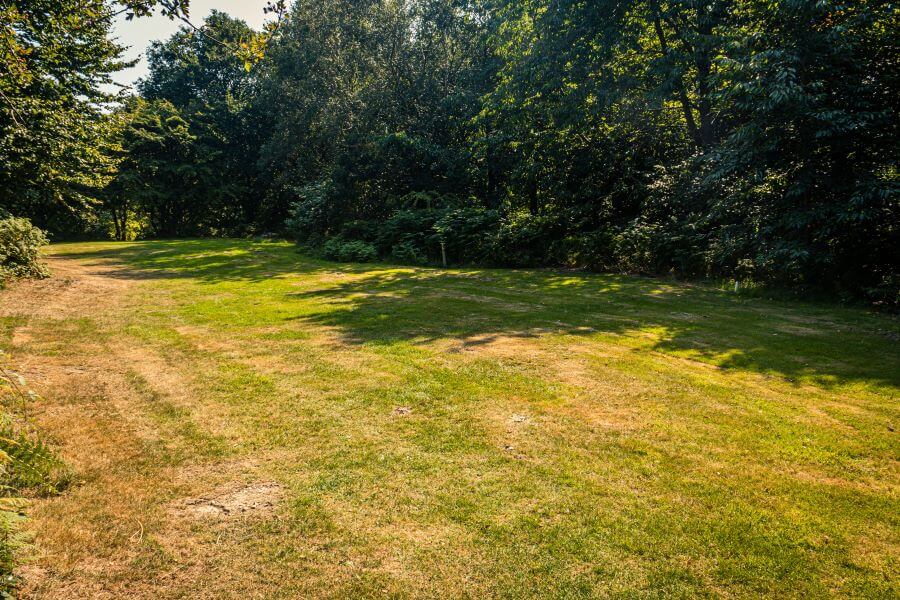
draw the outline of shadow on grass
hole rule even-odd
[[[743,299],[707,288],[633,277],[533,271],[416,271],[411,273],[377,272],[343,283],[293,295],[329,301],[337,309],[297,318],[338,329],[350,343],[387,343],[406,340],[426,342],[449,338],[465,340],[466,345],[486,344],[500,337],[531,337],[553,332],[585,336],[600,334],[648,335],[648,349],[707,361],[726,369],[748,370],[781,376],[793,381],[809,380],[825,387],[856,381],[893,386],[900,385],[900,356],[892,339],[897,331],[878,330],[878,317],[799,304],[793,306],[756,299]]]
[[[54,252],[53,257],[67,259],[77,259],[84,262],[94,261],[104,266],[103,276],[129,280],[168,279],[192,279],[212,283],[226,281],[261,282],[284,274],[298,274],[327,270],[327,263],[316,264],[312,261],[299,259],[299,255],[289,245],[282,243],[256,243],[246,240],[212,239],[187,239],[183,240],[157,240],[104,245],[101,249],[84,251]]]
[[[711,362],[722,368],[754,371],[825,386],[857,382],[900,387],[900,353],[897,349],[898,323],[891,317],[838,307],[743,298],[706,287],[644,278],[551,271],[475,269],[445,270],[328,263],[299,256],[290,245],[230,240],[183,240],[146,242],[99,249],[55,254],[60,257],[113,261],[124,266],[106,275],[131,279],[184,278],[204,282],[262,282],[276,277],[329,272],[348,275],[345,280],[324,282],[316,289],[284,293],[284,302],[314,299],[326,308],[288,319],[335,328],[349,344],[387,344],[403,341],[424,343],[444,339],[464,340],[468,345],[488,343],[499,337],[564,333],[576,335],[647,333],[647,349]]]

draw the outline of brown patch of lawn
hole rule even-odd
[[[537,271],[443,270],[325,263],[299,256],[289,245],[226,240],[55,246],[50,260],[57,278],[0,291],[0,341],[45,397],[35,408],[39,425],[79,474],[79,483],[60,498],[38,501],[28,510],[34,557],[23,570],[26,594],[37,597],[233,598],[266,597],[890,597],[897,594],[900,492],[897,434],[899,374],[895,319],[854,309],[743,298],[698,286],[634,278]]]

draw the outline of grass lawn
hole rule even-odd
[[[825,597],[896,598],[900,593],[900,396],[900,322],[858,309],[747,298],[708,288],[649,279],[546,271],[466,269],[445,270],[328,263],[300,256],[289,244],[215,240],[57,245],[49,250],[56,278],[0,291],[0,342],[44,398],[35,409],[38,423],[78,473],[80,483],[60,498],[36,501],[28,510],[35,558],[22,568],[25,590],[34,597],[259,598],[473,597],[520,598]]]

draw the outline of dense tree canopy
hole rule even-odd
[[[117,2],[102,0],[1,0],[0,5],[0,210],[28,216],[43,227],[74,232],[87,226],[91,218],[91,206],[96,203],[96,188],[103,183],[96,173],[103,170],[103,157],[97,152],[105,129],[100,108],[109,97],[101,91],[103,85],[111,83],[110,74],[124,66],[120,58],[123,49],[110,38],[111,19],[120,12],[131,17],[144,15],[157,6],[172,16],[185,15],[187,0],[124,0]]]
[[[111,139],[114,156],[118,145],[124,145],[123,154],[114,188],[117,193],[106,198],[114,204],[130,201],[135,217],[146,216],[141,232],[153,236],[218,235],[243,233],[256,219],[260,203],[255,193],[257,172],[255,163],[259,145],[252,101],[256,85],[254,76],[234,50],[254,33],[243,23],[215,10],[207,20],[201,34],[187,27],[166,41],[153,44],[148,53],[151,74],[138,85],[145,102],[132,102],[123,112],[127,126]],[[117,230],[124,236],[128,228],[121,227]]]
[[[0,188],[6,209],[62,231],[49,206],[61,202],[84,222],[106,223],[115,236],[235,235],[272,232],[288,234],[331,257],[376,257],[418,263],[443,261],[506,265],[561,266],[751,281],[806,290],[819,289],[896,304],[898,289],[897,60],[898,10],[886,0],[598,0],[295,0],[262,47],[255,33],[241,22],[214,12],[200,28],[189,26],[149,49],[150,75],[138,85],[140,95],[113,112],[98,110],[98,87],[118,65],[120,50],[108,40],[110,3],[78,3],[79,18],[64,17],[77,9],[63,0],[4,4],[6,66],[0,81],[3,101]],[[131,2],[117,6],[140,15],[148,5]],[[41,25],[43,18],[58,18],[62,30]],[[173,14],[185,7],[166,3]]]

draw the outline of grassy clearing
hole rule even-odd
[[[67,277],[23,291],[36,300],[0,309],[0,343],[36,372],[46,400],[38,418],[83,480],[63,497],[38,503],[31,521],[39,557],[23,572],[33,595],[167,597],[580,597],[813,596],[897,597],[900,532],[898,449],[899,325],[894,318],[853,309],[749,299],[706,288],[645,279],[539,271],[439,270],[323,263],[300,256],[287,244],[234,241],[54,245],[51,256],[55,270],[77,268]],[[280,490],[258,513],[209,519],[184,510],[184,499],[217,496],[219,506],[234,506],[252,490]]]

